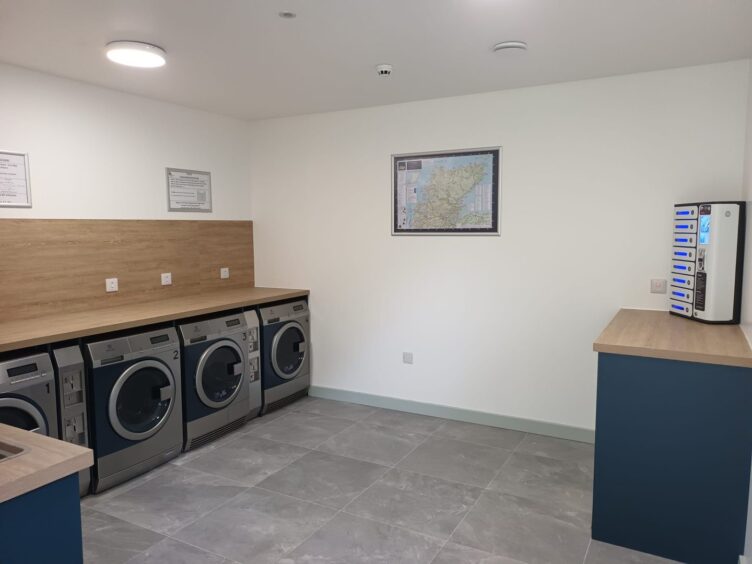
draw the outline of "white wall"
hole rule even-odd
[[[0,217],[156,219],[249,219],[251,214],[247,149],[248,123],[241,121],[92,86],[7,65],[0,64],[0,149],[29,153],[33,209],[0,208]],[[211,171],[214,213],[167,213],[165,166]]]
[[[595,364],[591,343],[619,307],[665,308],[665,296],[649,295],[649,279],[668,275],[671,204],[683,200],[741,197],[748,77],[747,61],[341,112],[271,120],[253,124],[250,149],[256,244],[257,283],[312,289],[314,385],[389,396],[589,428],[594,428]],[[390,153],[503,145],[501,237],[390,237]],[[402,351],[414,351],[415,365],[401,364]]]

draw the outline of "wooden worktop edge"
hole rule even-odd
[[[177,310],[161,314],[136,317],[116,322],[108,322],[99,324],[93,323],[76,329],[45,332],[37,337],[24,338],[0,342],[0,352],[9,351],[67,340],[87,337],[110,332],[130,329],[158,323],[166,322],[233,309],[300,297],[309,296],[309,290],[281,290],[279,294],[261,298],[232,300],[201,307]],[[102,309],[102,313],[112,313],[114,309]],[[121,306],[115,310],[126,309],[131,306]],[[38,323],[43,324],[44,318],[40,318]]]
[[[10,500],[85,469],[93,466],[93,451],[87,448],[19,429],[0,424],[0,441],[23,448],[25,452],[0,462],[0,503]],[[54,461],[46,463],[50,459]]]
[[[692,330],[705,331],[701,336],[705,343],[708,336],[707,331],[721,330],[733,333],[733,339],[737,339],[738,352],[716,352],[692,350],[683,350],[679,348],[671,348],[657,344],[661,341],[655,333],[645,333],[643,327],[641,343],[633,345],[615,341],[631,339],[622,335],[624,328],[623,314],[640,315],[643,311],[645,316],[653,315],[670,316],[670,312],[659,310],[649,310],[622,308],[610,321],[593,343],[593,352],[614,354],[719,365],[747,368],[752,368],[752,350],[740,327],[731,325],[714,325],[702,324],[691,320],[681,319],[682,322],[691,324]],[[680,334],[677,325],[669,328],[678,333],[669,333],[674,337],[667,340],[672,341]],[[687,330],[690,326],[682,326],[681,331]],[[729,335],[724,335],[723,339],[729,339]],[[662,324],[664,319],[659,320]]]

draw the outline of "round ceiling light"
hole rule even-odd
[[[118,64],[132,67],[143,68],[157,68],[166,65],[166,52],[160,47],[146,43],[134,41],[114,41],[106,44],[106,55],[109,60]]]
[[[504,42],[500,42],[493,46],[492,50],[495,52],[505,50],[527,50],[527,44],[522,41],[506,41]]]
[[[292,19],[296,18],[297,14],[291,11],[282,11],[278,13],[279,17],[283,18],[284,19]]]

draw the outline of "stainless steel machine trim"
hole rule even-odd
[[[9,407],[18,409],[27,413],[34,419],[37,424],[37,428],[31,431],[47,436],[48,430],[43,413],[34,405],[30,402],[21,398],[11,397],[0,397],[0,408],[5,407]]]
[[[240,392],[243,382],[246,377],[246,370],[243,353],[239,346],[233,341],[228,339],[223,339],[214,343],[206,349],[200,358],[196,368],[195,379],[196,392],[203,403],[209,407],[217,409],[222,408],[230,404],[237,396]],[[210,399],[206,394],[202,384],[202,376],[207,360],[212,353],[222,347],[228,347],[234,350],[238,355],[240,363],[242,367],[239,383],[232,395],[225,400],[220,402],[216,402]]]
[[[291,321],[284,324],[275,334],[272,341],[271,354],[271,358],[272,366],[279,377],[286,380],[291,380],[297,376],[300,373],[304,366],[308,355],[308,346],[305,347],[303,359],[297,369],[292,373],[288,375],[281,370],[277,362],[276,353],[281,336],[287,329],[296,328],[303,334],[305,344],[307,345],[308,337],[304,328],[298,321]]]
[[[161,362],[154,360],[142,360],[132,365],[121,374],[111,389],[109,401],[108,412],[111,425],[118,435],[126,439],[133,440],[144,440],[156,434],[165,424],[169,419],[175,403],[175,394],[176,392],[174,376],[167,366]],[[128,379],[139,370],[149,367],[155,368],[163,373],[167,378],[169,383],[170,393],[168,397],[169,401],[167,412],[157,424],[149,430],[141,433],[135,433],[128,430],[122,425],[117,416],[117,399],[123,386]]]

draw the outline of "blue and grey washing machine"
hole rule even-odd
[[[22,356],[14,355],[3,356],[0,362],[0,422],[9,425],[55,438],[58,438],[57,403],[53,368],[49,353],[31,352]]]
[[[258,321],[254,327],[249,327],[246,314],[238,313],[219,317],[198,319],[178,326],[183,347],[183,362],[184,450],[189,450],[207,443],[243,425],[249,417],[257,415],[261,406],[261,394],[258,369],[254,370],[249,359],[249,352],[258,342]]]
[[[306,395],[310,384],[310,320],[308,306],[304,299],[260,308],[262,328],[262,371],[261,375],[264,398],[264,412],[275,409]]]
[[[145,472],[177,456],[181,451],[183,443],[180,355],[180,345],[175,329],[171,327],[86,344],[88,368],[87,382],[89,393],[90,429],[95,461],[92,492],[97,493]]]

